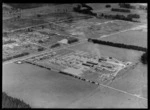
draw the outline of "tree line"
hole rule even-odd
[[[115,11],[120,12],[130,13],[131,11],[127,9],[114,8],[112,8],[111,11]]]
[[[119,3],[119,5],[121,8],[134,9],[137,7],[131,5],[128,3]]]
[[[123,15],[118,14],[114,15],[110,15],[102,13],[99,17],[103,17],[107,19],[116,19],[128,21],[135,22],[139,22],[137,20],[133,20],[133,18],[140,18],[140,15],[136,14],[128,14],[128,16],[127,17]]]
[[[30,106],[21,100],[19,100],[19,99],[8,96],[5,92],[2,92],[2,108],[32,108]]]
[[[79,4],[78,6],[73,8],[74,11],[80,13],[86,14],[94,16],[97,16],[97,14],[92,12],[91,10],[93,10],[92,7],[89,6],[84,3],[82,3],[81,6]],[[86,7],[86,9],[81,9],[81,7]]]
[[[143,64],[147,64],[147,50],[141,57],[141,61]]]
[[[23,53],[15,55],[16,56],[11,56],[3,59],[3,61],[11,60],[11,59],[15,58],[22,57],[26,55],[30,55],[29,54],[28,52],[23,52]]]
[[[9,41],[4,41],[3,43],[4,45],[9,44],[16,42],[17,41],[11,40],[7,40]]]
[[[119,43],[115,43],[107,41],[105,41],[94,39],[89,38],[88,41],[91,42],[95,43],[100,44],[111,46],[117,47],[120,48],[130,49],[135,50],[142,51],[146,52],[147,50],[148,49],[143,47],[132,45],[123,44]]]

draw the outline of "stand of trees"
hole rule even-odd
[[[119,6],[122,8],[135,9],[137,7],[133,6],[132,6],[128,3],[119,3]]]
[[[89,37],[88,41],[91,42],[99,44],[107,45],[116,47],[121,48],[131,49],[135,50],[142,51],[146,52],[147,50],[147,48],[136,46],[132,45],[128,45],[119,43],[114,43],[112,42],[99,40],[95,39],[90,39]]]
[[[127,9],[122,9],[116,8],[112,8],[111,11],[115,11],[120,12],[130,13],[131,11]]]
[[[29,105],[20,100],[9,96],[4,92],[2,94],[2,108],[31,108]]]
[[[92,12],[91,10],[94,10],[92,8],[84,3],[80,4],[82,5],[82,7],[86,7],[86,9],[82,9],[81,10],[81,6],[79,5],[73,9],[76,13],[77,12],[90,15],[95,16],[97,16],[97,14]]]
[[[127,16],[116,14],[118,15],[106,15],[102,13],[100,16],[108,19],[116,19],[128,21],[135,22],[139,22],[135,20],[132,19],[135,18],[135,15],[137,19],[139,16],[139,15],[135,14],[137,15],[133,14],[129,14],[129,16],[125,17]]]
[[[140,18],[140,15],[136,14],[130,14],[126,17],[131,18]]]
[[[89,6],[84,3],[81,3],[82,7],[86,7],[88,11],[89,10],[93,10],[93,8]]]
[[[143,10],[147,10],[147,7],[143,6],[139,6],[139,9]]]
[[[16,58],[24,56],[30,54],[27,52],[26,52],[13,56],[13,58]]]
[[[40,44],[45,42],[41,40],[38,40],[38,44],[39,42]]]
[[[43,51],[44,49],[45,48],[42,47],[38,48],[38,51]]]
[[[107,5],[104,7],[109,8],[111,7],[111,5]]]
[[[147,52],[145,52],[141,57],[141,61],[143,64],[147,64]]]
[[[3,32],[2,36],[4,37],[8,37],[8,32]]]
[[[3,61],[7,61],[12,59],[14,57],[6,57],[8,58],[4,58]]]
[[[69,38],[68,41],[69,44],[76,42],[78,42],[78,39],[76,38]]]
[[[58,43],[54,44],[50,47],[52,48],[59,47],[61,45]]]
[[[10,60],[14,58],[22,57],[29,54],[28,52],[26,52],[13,56],[5,58],[2,60],[5,61]]]
[[[13,43],[17,41],[11,40],[7,40],[9,41],[4,41],[3,43],[4,45],[7,44]]]

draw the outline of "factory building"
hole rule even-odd
[[[88,64],[97,65],[98,65],[98,63],[87,61]]]
[[[90,67],[93,67],[95,65],[87,63],[82,63],[82,65]]]

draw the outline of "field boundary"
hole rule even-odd
[[[106,45],[114,47],[122,48],[136,50],[146,52],[147,50],[147,48],[142,47],[133,45],[129,45],[120,43],[117,43],[106,41],[95,39],[93,39],[89,38],[88,41],[91,42],[99,44]]]

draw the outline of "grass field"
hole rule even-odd
[[[3,91],[7,92],[8,94],[9,95],[13,97],[18,98],[29,104],[32,108],[64,108],[70,105],[76,101],[79,100],[84,97],[97,88],[97,85],[94,85],[90,83],[86,83],[83,81],[74,78],[69,76],[54,72],[28,64],[16,65],[18,64],[8,64],[3,67],[3,85],[2,87]]]
[[[143,47],[147,47],[147,32],[144,32],[140,30],[132,30],[130,31],[124,32],[110,36],[102,38],[101,39],[101,40],[113,42],[117,43],[121,43],[131,45],[139,46]]]
[[[112,87],[126,91],[130,93],[137,94],[145,98],[147,98],[147,66],[145,66],[140,63],[139,64],[125,73],[124,72],[123,76],[118,79],[117,77],[110,86]]]
[[[113,89],[105,87],[100,86],[97,90],[94,91],[86,97],[85,97],[81,100],[77,101],[71,105],[70,104],[69,108],[74,108],[72,107],[79,108],[108,108],[106,109],[111,108],[115,108],[113,109],[118,108],[147,108],[148,102],[146,100],[140,99],[118,91],[114,91]]]
[[[69,30],[66,30],[70,33],[83,33],[84,36],[88,38],[99,38],[101,36],[106,35],[120,31],[128,29],[138,24],[135,24],[130,22],[119,20],[112,20],[96,19],[90,19],[87,21],[82,21],[82,20],[78,22],[73,24]]]

